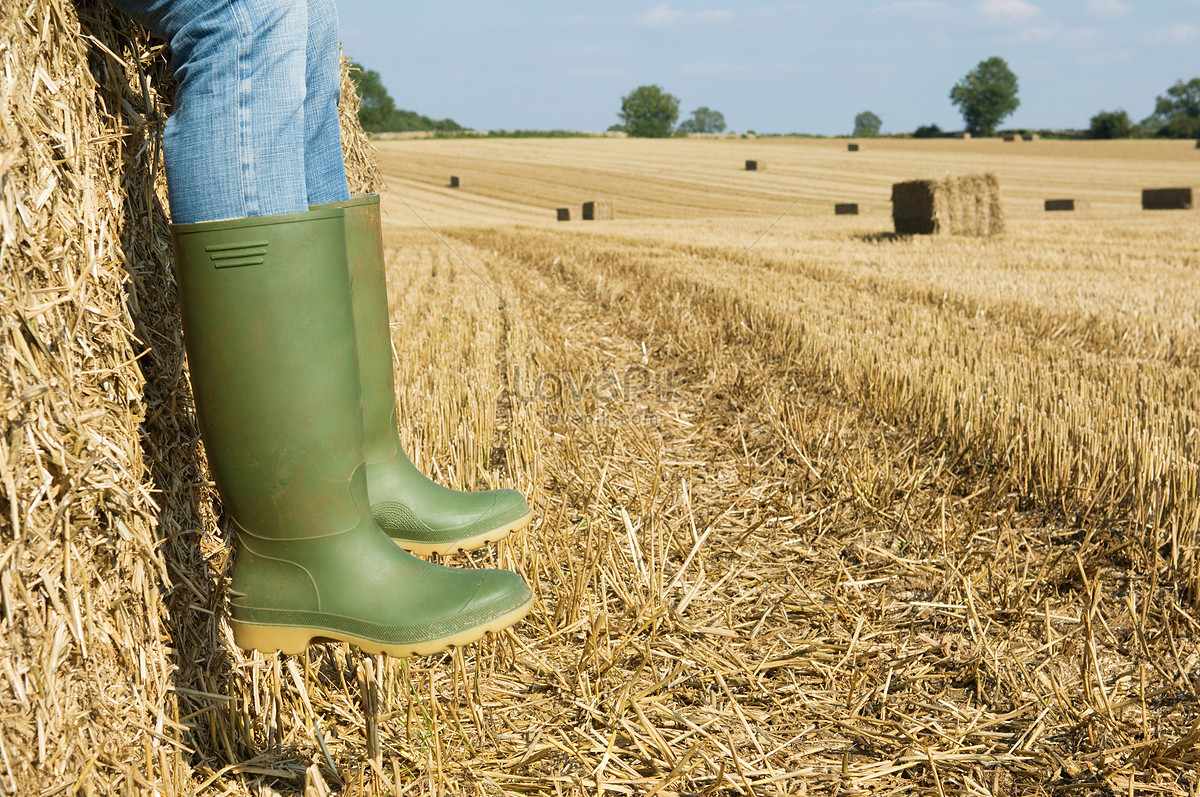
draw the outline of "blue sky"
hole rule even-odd
[[[602,130],[616,122],[621,97],[641,84],[657,83],[681,100],[681,119],[701,105],[721,111],[732,131],[850,133],[856,113],[869,109],[882,118],[884,132],[905,132],[927,123],[960,130],[963,121],[947,97],[952,86],[981,60],[994,55],[1004,58],[1019,78],[1021,107],[1003,126],[1039,128],[1085,127],[1096,111],[1125,109],[1136,122],[1153,112],[1154,99],[1177,80],[1200,76],[1200,0],[844,0],[840,2],[712,2],[609,0],[587,3],[546,0],[465,0],[421,3],[390,0],[338,0],[344,53],[378,72],[399,107],[480,129],[545,129]]]

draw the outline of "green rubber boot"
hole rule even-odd
[[[312,641],[333,640],[352,643],[366,652],[403,656],[426,654],[467,643],[519,621],[529,610],[533,597],[519,577],[508,571],[451,569],[420,560],[395,545],[370,517],[355,337],[345,255],[343,211],[334,209],[286,215],[180,225],[172,227],[187,353],[196,407],[210,466],[227,512],[237,528],[231,594],[234,639],[242,648],[298,654]]]
[[[509,489],[469,492],[453,490],[432,482],[412,464],[403,450],[398,433],[394,374],[378,194],[354,196],[350,201],[314,206],[318,209],[344,208],[347,257],[350,273],[362,393],[368,492],[373,516],[381,528],[402,548],[424,555],[474,549],[528,526],[533,512],[519,491]]]

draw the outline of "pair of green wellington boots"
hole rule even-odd
[[[426,479],[404,455],[398,436],[378,197],[372,194],[294,214],[172,226],[186,349],[197,413],[211,471],[237,535],[231,592],[231,622],[236,643],[242,648],[298,654],[314,641],[332,640],[350,643],[371,654],[423,655],[466,644],[516,623],[529,612],[533,597],[521,578],[510,571],[447,568],[412,555],[472,549],[528,525],[533,512],[513,489],[470,493],[446,489]]]

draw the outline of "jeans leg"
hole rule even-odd
[[[308,0],[308,30],[306,76],[307,91],[304,105],[306,179],[309,205],[349,200],[349,195],[342,148],[338,109],[341,93],[341,72],[336,9],[333,0]]]
[[[308,209],[305,157],[305,82],[308,35],[308,2],[299,0],[114,0],[114,4],[169,41],[178,86],[174,109],[164,128],[164,155],[172,222],[187,223],[298,212]]]

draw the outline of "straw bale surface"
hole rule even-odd
[[[855,215],[865,211],[865,206],[863,206],[858,203],[836,203],[834,208],[835,212],[835,215]]]
[[[1044,201],[1044,207],[1045,211],[1069,211],[1084,210],[1088,208],[1088,201],[1071,198],[1062,198],[1058,199],[1048,199]]]
[[[570,208],[557,208],[557,220],[561,222],[562,221],[570,221]]]
[[[853,152],[857,152],[860,148],[859,144],[855,143],[850,143],[847,147],[848,151]]]
[[[1190,187],[1174,187],[1170,188],[1145,189],[1142,192],[1142,206],[1144,210],[1157,210],[1190,209],[1194,206],[1194,190]]]
[[[765,169],[765,163],[762,163],[756,160],[745,160],[745,170],[750,171]]]
[[[0,4],[0,367],[0,624],[0,791],[7,794],[185,793],[222,767],[247,760],[255,741],[242,730],[238,683],[224,615],[223,573],[229,550],[216,530],[214,496],[203,462],[186,383],[169,247],[159,143],[173,88],[165,48],[108,6],[95,1],[24,0]],[[377,184],[373,155],[358,128],[352,91],[341,109],[352,189],[360,191]]]
[[[582,204],[581,214],[582,220],[610,220],[615,218],[615,210],[612,202],[606,201],[589,201]]]
[[[1004,225],[997,178],[993,173],[953,176],[937,180],[915,180],[894,184],[892,190],[893,216],[896,234],[949,234],[983,236],[997,234],[1003,231]]]

